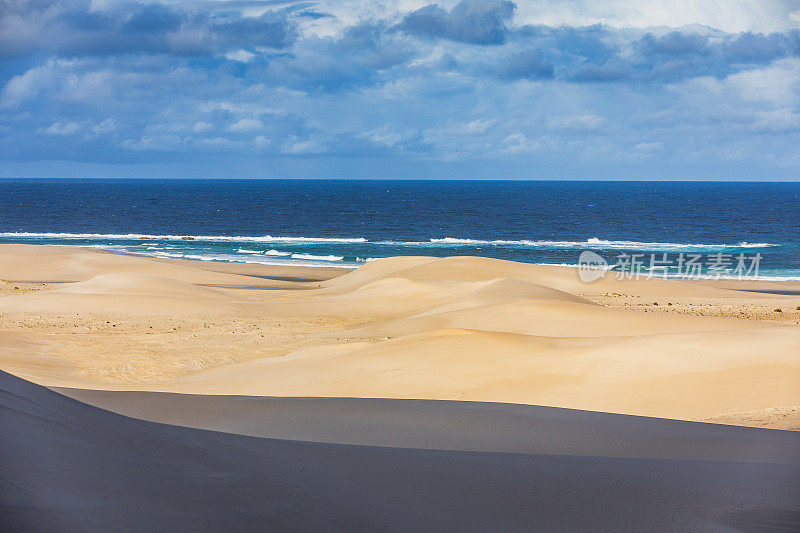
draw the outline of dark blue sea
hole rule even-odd
[[[534,263],[576,265],[581,251],[594,250],[613,264],[625,256],[634,256],[647,264],[654,255],[675,262],[668,274],[682,275],[678,262],[681,255],[717,256],[732,269],[717,269],[712,276],[728,277],[741,255],[758,256],[758,277],[800,280],[800,183],[475,181],[222,180],[0,180],[0,242],[87,246],[166,257],[257,263],[352,267],[375,258],[398,255],[476,255]],[[707,266],[694,275],[713,274]]]

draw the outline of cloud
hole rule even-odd
[[[110,118],[91,126],[91,132],[95,134],[105,134],[110,133],[116,130],[117,126],[116,121]]]
[[[765,33],[790,30],[797,27],[800,16],[800,4],[795,0],[727,0],[723,2],[684,0],[655,1],[651,0],[540,0],[536,2],[519,2],[517,14],[519,24],[542,24],[552,26],[584,26],[600,23],[619,28],[681,27],[692,24],[715,28],[731,33],[751,31]]]
[[[296,45],[292,54],[275,57],[265,68],[267,78],[295,88],[309,90],[340,91],[345,89],[373,84],[388,70],[407,63],[416,54],[412,47],[387,31],[383,24],[365,23],[347,28],[342,34],[335,37],[314,37],[303,40]]]
[[[244,63],[248,63],[258,56],[254,53],[244,49],[240,49],[234,51],[225,53],[224,56],[225,58],[230,60]]]
[[[752,125],[752,129],[757,132],[768,133],[786,133],[800,131],[800,111],[790,108],[782,108],[772,111],[765,111],[757,113],[757,118]]]
[[[395,130],[392,126],[384,124],[379,127],[366,132],[362,136],[370,141],[390,147],[393,147],[410,141],[419,137],[419,132],[413,129]]]
[[[77,133],[81,131],[82,127],[79,123],[75,122],[69,122],[57,121],[45,129],[45,133],[52,135],[72,135]]]
[[[574,116],[556,116],[548,118],[547,123],[548,127],[553,130],[567,132],[595,132],[601,130],[606,122],[604,118],[593,114],[586,114]]]
[[[654,141],[652,142],[644,142],[638,143],[633,146],[633,151],[641,153],[651,153],[660,151],[664,149],[663,142],[659,141]]]
[[[192,127],[192,131],[195,133],[204,133],[209,131],[214,128],[213,124],[207,122],[201,121],[195,123]]]
[[[21,164],[52,159],[121,168],[114,165],[155,165],[172,170],[192,160],[192,170],[230,175],[269,167],[297,175],[415,173],[447,176],[504,177],[538,171],[551,177],[604,171],[612,177],[625,177],[630,164],[647,173],[747,172],[746,160],[761,174],[791,168],[800,139],[800,30],[780,21],[792,12],[790,3],[733,2],[727,10],[752,17],[737,26],[732,17],[683,0],[675,0],[686,12],[669,15],[659,2],[649,13],[644,2],[594,1],[521,3],[455,0],[371,3],[358,0],[306,2],[139,2],[123,0],[0,0],[0,174]],[[702,25],[716,17],[725,23],[722,28]]]
[[[259,130],[264,127],[263,123],[259,120],[255,119],[251,119],[245,118],[238,121],[230,125],[227,129],[228,131],[236,133],[246,133]]]
[[[540,143],[533,139],[529,139],[524,133],[514,133],[505,137],[502,141],[502,152],[508,154],[517,154],[529,152],[535,152],[541,148]]]
[[[496,45],[504,42],[508,30],[507,25],[512,17],[516,6],[511,1],[497,0],[460,0],[449,12],[433,4],[426,6],[406,15],[398,27],[408,34],[429,38],[439,38],[480,45]]]
[[[544,58],[540,50],[527,50],[512,54],[501,59],[491,69],[496,76],[501,79],[511,81],[522,79],[549,79],[554,77],[554,66]]]
[[[0,58],[21,57],[32,54],[51,53],[70,56],[145,53],[187,55],[207,55],[231,52],[243,46],[282,49],[292,44],[297,36],[296,24],[287,11],[266,11],[258,16],[247,16],[241,12],[229,11],[199,11],[170,4],[125,2],[112,2],[97,4],[84,0],[69,2],[57,0],[6,0],[0,12]]]

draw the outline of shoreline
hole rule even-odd
[[[118,250],[97,245],[34,243],[8,243],[0,242],[0,245],[53,246],[71,247],[100,250],[107,253],[145,257],[162,260],[196,261],[194,262],[254,265],[285,268],[314,269],[331,269],[354,270],[371,261],[390,258],[396,256],[371,257],[355,265],[315,264],[295,264],[277,261],[273,262],[248,261],[244,256],[239,260],[232,259],[206,258],[182,256],[168,257],[144,251],[138,251]],[[778,282],[796,283],[796,290],[800,290],[800,275],[782,275],[734,276],[701,274],[688,276],[675,274],[650,275],[645,272],[638,275],[636,279],[664,279],[710,281],[722,283],[727,282],[741,283]],[[581,264],[560,263],[528,262],[520,261],[526,264],[551,267],[559,267],[576,269],[581,268]],[[470,255],[436,256],[414,255],[420,257],[482,257],[491,258],[490,256]],[[612,268],[607,271],[613,274]],[[179,241],[178,236],[172,236]],[[303,261],[303,258],[295,261]]]

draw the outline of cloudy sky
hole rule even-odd
[[[536,0],[392,1],[334,0],[298,2],[236,0],[145,2],[106,0],[0,0],[0,177],[314,177],[403,178],[800,179],[800,0]]]

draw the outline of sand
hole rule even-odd
[[[538,454],[737,461],[800,462],[800,432],[776,431],[726,425],[671,420],[539,406],[482,402],[348,398],[288,398],[185,394],[127,391],[106,391],[58,388],[58,392],[82,402],[135,418],[176,425],[243,435],[303,441],[404,448]]]
[[[797,443],[798,433],[683,423],[655,422],[649,428],[662,437],[711,442],[717,436],[721,450],[735,442],[734,433],[757,435],[762,450],[748,461],[616,457],[543,453],[512,453],[349,445],[260,438],[140,421],[93,407],[0,372],[0,469],[0,526],[5,531],[252,531],[256,530],[329,531],[637,531],[720,530],[758,531],[768,527],[794,531],[800,523],[796,494],[800,491],[800,462],[785,462],[787,450]],[[611,425],[615,429],[636,431],[637,420],[627,418]],[[609,441],[595,443],[597,452],[608,450]],[[559,415],[547,425],[557,433]],[[471,441],[471,426],[458,430]],[[569,429],[569,417],[562,417],[563,430]],[[601,416],[596,432],[607,422]],[[567,434],[552,439],[568,440]],[[592,452],[592,442],[583,451]]]
[[[0,527],[3,531],[282,530],[313,531],[618,531],[800,529],[800,326],[800,297],[796,283],[605,279],[589,284],[580,281],[575,270],[472,257],[394,257],[371,262],[354,271],[153,259],[73,247],[0,245]]]
[[[800,404],[800,329],[796,323],[800,296],[755,291],[794,290],[795,283],[749,282],[738,291],[735,284],[673,280],[602,280],[589,284],[580,281],[575,270],[473,257],[397,257],[371,262],[354,271],[244,265],[131,257],[72,247],[5,245],[0,246],[0,279],[6,280],[0,301],[0,368],[41,385],[104,390],[130,390],[212,395],[311,397],[405,398],[515,403],[687,420],[723,419],[727,423],[799,429],[784,410]],[[786,310],[771,317],[753,311],[764,307]]]

